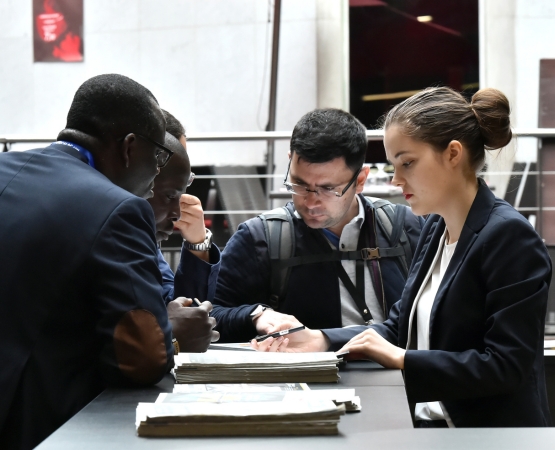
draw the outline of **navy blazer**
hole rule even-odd
[[[166,304],[178,297],[196,298],[202,301],[208,300],[213,301],[221,260],[221,255],[218,247],[213,243],[209,252],[209,263],[203,260],[194,255],[183,246],[181,251],[179,263],[175,274],[170,266],[164,258],[161,249],[158,247],[158,264],[162,279],[163,298]],[[192,306],[196,306],[193,302]]]
[[[0,393],[0,448],[32,448],[101,392],[107,384],[134,383],[146,384],[158,382],[174,359],[170,325],[162,296],[161,277],[158,269],[153,214],[149,203],[115,185],[102,174],[88,165],[82,155],[72,148],[56,144],[43,149],[0,154]]]
[[[411,403],[441,401],[457,427],[549,426],[550,416],[547,401],[544,370],[543,339],[548,290],[552,273],[551,262],[544,244],[528,221],[506,202],[495,197],[482,180],[462,230],[456,249],[436,295],[430,318],[430,350],[408,350],[405,357],[405,382],[408,399]],[[401,299],[392,309],[388,321],[373,327],[390,342],[403,348],[407,347],[409,318],[413,302],[436,253],[446,223],[441,217],[434,215],[427,220],[415,254],[414,262]],[[325,331],[335,348],[364,328]]]

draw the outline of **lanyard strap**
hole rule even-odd
[[[87,160],[88,165],[92,167],[92,168],[96,168],[95,167],[94,159],[92,153],[83,147],[79,145],[72,142],[61,140],[63,141],[57,141],[50,145],[58,144],[73,148],[83,155]]]
[[[364,270],[365,264],[363,259],[357,259],[356,262],[356,286],[355,286],[346,272],[340,260],[336,262],[336,267],[338,271],[338,275],[351,296],[355,302],[364,321],[368,325],[373,323],[373,317],[365,301],[365,293]],[[368,234],[363,232],[363,226],[361,228],[358,241],[357,248],[365,248],[371,239],[368,236]],[[367,229],[372,230],[371,224],[367,223]]]

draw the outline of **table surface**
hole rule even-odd
[[[241,450],[282,450],[292,445],[296,447],[301,445],[320,450],[344,448],[353,449],[411,449],[434,450],[501,449],[505,450],[531,448],[538,450],[555,448],[555,428],[541,429],[413,429],[402,378],[400,371],[386,370],[372,362],[349,362],[340,369],[341,378],[338,384],[310,384],[312,389],[331,387],[336,388],[355,388],[355,393],[361,397],[362,409],[361,413],[349,413],[341,417],[338,436],[222,437],[174,438],[141,438],[136,435],[135,424],[135,410],[139,402],[153,402],[160,392],[172,392],[174,380],[169,375],[156,386],[140,389],[110,389],[106,390],[40,445],[38,450],[91,449],[165,449],[202,448],[206,450],[229,450],[230,446],[240,446]]]

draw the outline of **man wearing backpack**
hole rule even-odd
[[[367,149],[366,129],[354,116],[340,109],[318,109],[304,115],[294,128],[290,145],[289,164],[284,184],[292,196],[293,202],[242,223],[223,251],[212,316],[217,320],[222,342],[248,341],[258,334],[264,334],[301,324],[313,329],[335,328],[380,322],[387,318],[390,308],[400,297],[423,222],[406,207],[381,200],[366,198],[361,194],[370,169],[363,166]]]

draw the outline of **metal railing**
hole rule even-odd
[[[258,131],[256,132],[221,132],[199,133],[188,133],[186,141],[193,142],[253,141],[265,141],[286,140],[291,138],[291,131]],[[6,135],[0,137],[0,143],[4,152],[9,151],[12,144],[31,144],[50,143],[55,141],[55,137],[20,135]],[[516,138],[539,138],[538,155],[541,150],[541,138],[555,138],[555,128],[524,128],[512,130]],[[545,175],[555,175],[555,171],[542,171],[539,156],[538,159],[538,170],[534,171],[483,172],[484,175],[520,175],[524,177],[532,175],[539,175],[538,186],[541,182],[541,177]],[[259,175],[245,174],[243,175],[199,175],[195,178],[202,179],[233,178],[256,178],[263,179],[282,178],[285,174],[265,174]],[[205,214],[259,214],[263,210],[208,210]],[[541,215],[541,211],[554,211],[555,207],[543,207],[541,203],[541,197],[538,192],[538,207],[521,207],[517,205],[517,210],[524,212],[532,212],[537,211]],[[378,141],[383,140],[383,130],[368,130],[367,135],[369,141]],[[270,194],[268,189],[268,199]]]

